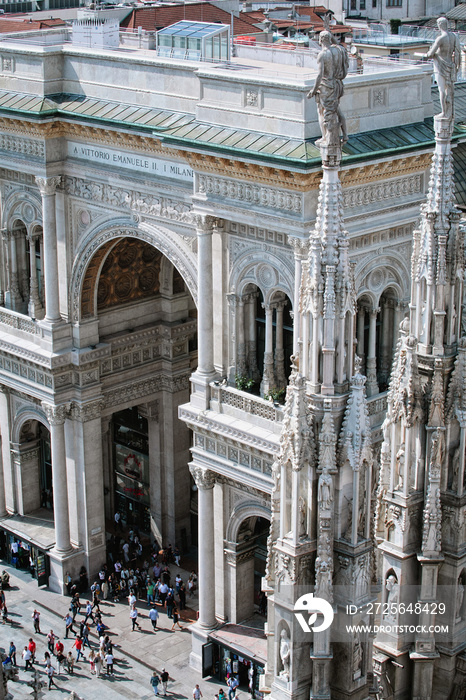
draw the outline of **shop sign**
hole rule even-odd
[[[124,446],[116,445],[115,447],[116,461],[116,471],[128,478],[143,482],[144,483],[149,483],[149,463],[148,456]]]

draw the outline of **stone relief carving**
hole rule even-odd
[[[33,157],[44,158],[45,152],[45,148],[43,142],[6,134],[0,134],[0,150],[6,151],[23,155],[27,155]]]
[[[301,213],[303,198],[302,194],[254,184],[231,179],[227,178],[217,177],[200,173],[198,176],[198,193],[217,195],[227,199],[261,206],[298,214]]]
[[[66,194],[88,200],[116,207],[125,207],[142,214],[159,217],[190,224],[194,223],[195,214],[191,211],[191,206],[180,200],[171,199],[164,196],[157,196],[140,192],[127,188],[120,188],[100,183],[90,182],[78,177],[65,176],[64,181],[64,190]]]
[[[343,207],[348,208],[359,207],[384,200],[394,198],[399,198],[415,194],[419,194],[423,192],[423,176],[420,174],[415,174],[410,176],[389,181],[383,181],[364,185],[363,187],[357,187],[343,190]]]

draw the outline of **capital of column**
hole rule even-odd
[[[302,259],[308,254],[309,250],[309,242],[308,238],[301,238],[293,236],[288,235],[287,238],[289,245],[294,249],[295,258]]]
[[[30,244],[35,244],[35,243],[42,235],[42,233],[35,231],[36,232],[28,233],[26,237]]]
[[[212,489],[216,481],[216,477],[215,473],[209,470],[194,466],[190,466],[190,471],[195,481],[197,488],[205,490]]]
[[[213,216],[209,215],[196,214],[195,217],[195,223],[198,236],[199,235],[207,235],[212,234],[214,227],[217,224],[218,218]]]
[[[42,407],[46,415],[48,421],[51,426],[60,425],[64,424],[69,411],[69,404],[52,405],[42,401]]]
[[[375,319],[380,311],[381,310],[380,307],[377,307],[370,310],[369,313],[371,319]]]
[[[60,184],[61,180],[61,176],[55,176],[51,177],[36,177],[35,179],[39,189],[41,196],[53,195]]]

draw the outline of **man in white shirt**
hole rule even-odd
[[[156,631],[157,626],[157,622],[159,615],[159,614],[155,606],[152,606],[150,610],[149,611],[149,617],[151,621],[152,625],[154,631]]]
[[[203,695],[198,684],[197,683],[195,687],[193,690],[193,700],[201,700],[199,699],[203,697]]]

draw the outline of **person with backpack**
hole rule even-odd
[[[160,681],[160,679],[156,671],[154,671],[150,680],[150,683],[154,691],[154,695],[158,696],[158,688]]]

